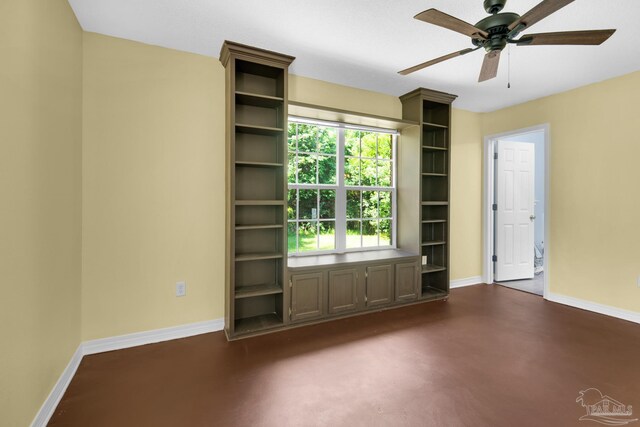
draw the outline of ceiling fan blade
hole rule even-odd
[[[477,49],[472,49],[472,48],[468,48],[463,50],[446,55],[440,57],[417,65],[398,72],[398,73],[402,75],[406,75],[422,69],[441,62],[466,54]]]
[[[543,1],[530,10],[513,23],[509,25],[508,29],[512,30],[522,23],[527,28],[531,27],[531,26],[550,15],[574,1],[575,0],[543,0]]]
[[[613,29],[605,30],[592,30],[580,31],[558,32],[531,34],[522,37],[516,44],[520,46],[537,45],[600,45],[610,37],[617,30]]]
[[[486,54],[484,58],[478,81],[481,82],[495,78],[497,74],[501,51],[491,51]]]
[[[452,16],[439,11],[435,9],[428,9],[414,16],[414,18],[435,25],[466,35],[473,38],[480,38],[484,39],[488,38],[488,34],[482,30],[481,30],[466,22]]]

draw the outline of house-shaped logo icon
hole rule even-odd
[[[626,405],[606,395],[603,395],[597,388],[590,388],[585,390],[580,391],[576,401],[582,405],[586,411],[586,415],[580,417],[580,421],[594,421],[606,425],[619,426],[628,424],[637,421],[637,418],[631,418],[633,414],[631,405]]]

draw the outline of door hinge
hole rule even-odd
[[[366,304],[368,301],[368,299],[366,295],[365,294],[364,300]]]
[[[368,278],[368,272],[365,272],[365,278]]]
[[[289,306],[288,312],[289,310],[289,318],[291,321],[292,311],[292,310]]]
[[[493,204],[492,206],[492,210],[495,211],[497,211],[498,207],[497,204]]]
[[[492,258],[492,262],[497,262],[498,258],[497,260],[497,255],[493,255]]]
[[[289,287],[292,288],[292,281],[290,278],[289,283]]]
[[[497,160],[498,158],[498,153],[496,153],[498,152],[494,153],[494,159]]]

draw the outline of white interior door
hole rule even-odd
[[[496,161],[496,189],[494,201],[497,206],[495,213],[495,253],[498,257],[495,261],[495,281],[502,281],[534,278],[534,199],[535,145],[530,143],[503,141],[497,141],[498,157]]]

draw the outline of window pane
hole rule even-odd
[[[378,218],[378,193],[374,191],[362,191],[362,218]]]
[[[380,235],[379,244],[381,246],[391,246],[391,220],[379,220],[379,231]]]
[[[299,154],[298,157],[298,183],[305,183],[316,184],[316,155],[311,155]]]
[[[357,158],[345,158],[345,185],[357,186],[360,185],[360,160]]]
[[[296,130],[297,126],[296,123],[289,123],[288,128],[288,150],[291,151],[295,151],[296,149]]]
[[[296,252],[297,250],[296,245],[297,247],[296,236],[296,223],[294,222],[289,222],[288,225],[288,236],[287,234],[288,242],[288,251],[291,252]]]
[[[335,249],[335,221],[322,221],[319,226],[320,230],[319,241],[319,250],[331,250]]]
[[[363,247],[369,247],[378,246],[378,239],[377,220],[366,220],[362,222]]]
[[[362,139],[362,157],[367,157],[374,158],[376,157],[377,145],[376,146],[377,138],[377,134],[370,132],[363,132]]]
[[[320,219],[332,219],[336,218],[335,208],[336,198],[336,190],[320,190]]]
[[[391,218],[392,214],[392,192],[379,192],[379,218]]]
[[[298,238],[299,252],[310,251],[317,251],[317,221],[310,221],[308,222],[300,222],[298,229]]]
[[[299,192],[299,210],[298,219],[317,219],[318,190],[304,190],[300,189]]]
[[[322,153],[331,154],[337,154],[337,129],[333,128],[325,127],[320,127],[318,131],[318,151]]]
[[[297,191],[295,190],[289,190],[288,193],[288,206],[287,210],[288,214],[288,219],[297,219]]]
[[[313,125],[298,124],[298,150],[302,152],[316,152],[316,139],[317,127]]]
[[[378,186],[383,187],[391,187],[392,183],[392,169],[390,161],[384,161],[378,160]]]
[[[389,134],[378,134],[378,158],[385,159],[392,159],[392,136]]]
[[[289,153],[288,158],[288,182],[291,183],[296,183],[296,174],[297,170],[296,163],[296,157],[295,153]]]
[[[361,131],[351,130],[348,129],[344,131],[345,144],[344,155],[347,156],[360,156],[360,137]]]
[[[320,184],[336,184],[337,168],[337,158],[333,156],[318,156],[319,173],[318,175]]]
[[[361,174],[361,186],[376,186],[376,160],[367,160],[363,159],[361,162],[362,167]]]
[[[346,248],[358,248],[362,247],[361,240],[361,221],[347,221],[347,225]]]
[[[352,190],[347,191],[347,210],[346,217],[348,218],[361,219],[361,208],[360,191]]]

